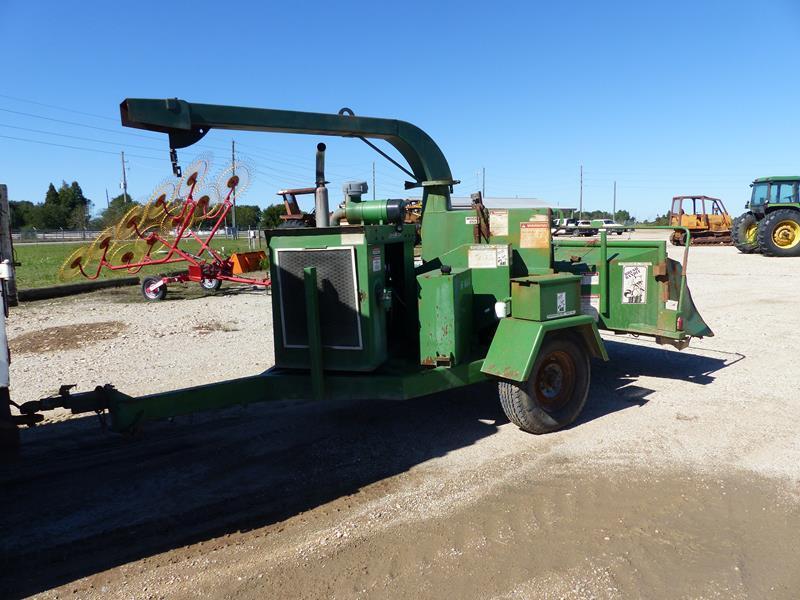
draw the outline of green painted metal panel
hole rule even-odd
[[[506,244],[480,244],[466,243],[445,254],[439,259],[428,263],[433,268],[438,269],[440,265],[448,265],[454,268],[470,268],[472,285],[472,326],[474,331],[478,332],[495,326],[494,306],[496,302],[506,300],[510,295],[510,281],[514,257],[512,249]]]
[[[607,243],[603,261],[603,246],[596,241],[559,240],[554,242],[555,268],[561,272],[571,272],[582,276],[581,292],[584,312],[594,315],[600,328],[615,331],[636,333],[675,340],[683,340],[688,336],[709,336],[713,335],[695,308],[687,288],[682,295],[683,271],[681,264],[667,258],[665,241],[616,241]],[[683,330],[678,329],[678,316],[683,318]],[[580,261],[572,260],[579,255]]]
[[[339,227],[286,230],[273,230],[269,231],[270,266],[273,285],[273,326],[276,363],[279,367],[308,369],[311,365],[309,345],[292,339],[290,327],[298,327],[296,314],[291,319],[295,303],[304,303],[303,297],[288,297],[280,272],[289,257],[300,257],[302,267],[318,267],[318,287],[323,338],[322,361],[324,370],[372,371],[385,362],[389,356],[387,334],[387,307],[384,291],[387,287],[386,259],[388,246],[404,245],[398,271],[413,272],[413,245],[415,234],[414,226],[409,225],[399,229],[395,226]],[[358,344],[326,341],[326,332],[336,328],[335,319],[352,321],[358,329]],[[347,253],[347,260],[338,257],[338,269],[323,276],[320,269],[323,261],[332,259],[332,252]],[[336,279],[338,275],[348,275],[346,285]],[[331,312],[331,301],[340,308]],[[302,324],[300,338],[308,325]],[[410,291],[409,296],[398,301],[409,303]],[[412,312],[408,318],[416,318],[416,313]]]
[[[419,323],[420,363],[427,366],[444,365],[456,365],[465,361],[469,355],[472,330],[472,270],[454,267],[449,273],[434,271],[417,276],[419,295]]]
[[[111,430],[118,432],[131,431],[145,422],[190,414],[197,412],[270,401],[306,400],[312,397],[312,382],[307,372],[282,370],[275,368],[261,375],[137,397],[131,397],[111,388],[70,395],[71,405],[85,407],[74,412],[87,412],[108,408]],[[420,370],[419,365],[389,365],[384,369],[370,375],[366,381],[362,374],[326,373],[324,395],[325,400],[404,400],[490,380],[481,370],[483,358],[452,367],[439,367]]]
[[[753,183],[760,183],[783,182],[791,182],[800,181],[800,176],[771,176],[767,177],[756,178]]]
[[[535,208],[520,208],[498,209],[488,208],[491,235],[489,240],[490,244],[511,244],[516,257],[520,258],[516,275],[552,272],[549,215],[549,209]],[[475,243],[474,232],[476,213],[473,209],[449,209],[440,203],[435,204],[429,202],[426,208],[422,228],[422,258],[426,261],[445,260],[443,256],[460,246]]]
[[[451,171],[442,151],[429,135],[414,125],[400,120],[344,115],[192,103],[177,99],[128,99],[124,100],[120,105],[121,119],[124,126],[169,133],[171,148],[181,148],[197,142],[211,129],[240,130],[353,137],[358,136],[385,140],[394,146],[406,160],[418,181],[452,181]],[[449,191],[445,185],[444,193],[449,200]]]
[[[564,329],[578,329],[588,327],[596,327],[591,317],[585,314],[556,320],[543,322],[511,317],[501,319],[481,369],[483,373],[510,380],[522,382],[527,380],[545,336],[551,332]],[[606,356],[599,335],[593,337],[600,348],[588,348],[594,355]]]
[[[511,312],[514,317],[539,321],[544,321],[572,316],[581,313],[580,298],[580,288],[581,276],[565,273],[546,275],[535,275],[511,279]]]

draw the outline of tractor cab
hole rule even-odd
[[[770,206],[790,204],[798,204],[798,184],[800,181],[800,177],[767,177],[756,179],[751,185],[752,189],[751,198],[747,206],[752,213],[763,216]]]
[[[733,228],[734,245],[743,253],[759,252],[767,256],[800,257],[800,200],[798,196],[798,186],[800,182],[800,176],[773,176],[755,179],[751,186],[752,190],[750,200],[746,206],[748,210],[734,221]]]

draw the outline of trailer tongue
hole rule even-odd
[[[525,430],[541,434],[570,424],[584,407],[590,383],[590,358],[609,359],[598,329],[647,335],[682,349],[693,338],[713,335],[695,309],[686,282],[685,267],[667,257],[664,241],[607,241],[604,232],[599,240],[552,242],[549,209],[519,208],[487,209],[477,194],[470,209],[454,208],[449,199],[455,181],[442,151],[424,131],[404,121],[353,116],[352,111],[324,114],[186,103],[178,99],[152,100],[128,99],[120,105],[123,125],[167,133],[173,160],[177,167],[176,150],[197,142],[213,128],[352,137],[385,139],[408,163],[406,189],[422,188],[422,265],[415,266],[415,225],[405,224],[405,200],[363,200],[366,184],[354,181],[345,186],[345,201],[329,216],[324,176],[315,188],[317,227],[268,230],[275,354],[275,366],[265,373],[251,377],[140,397],[130,397],[108,385],[85,393],[68,393],[23,405],[21,421],[36,422],[43,410],[64,406],[74,412],[109,411],[112,430],[123,432],[138,428],[144,421],[233,405],[274,400],[317,398],[405,399],[485,381],[497,381],[501,402],[510,420]]]

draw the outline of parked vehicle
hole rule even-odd
[[[674,196],[669,214],[669,225],[682,228],[675,230],[671,236],[671,243],[676,246],[683,246],[686,242],[686,234],[683,228],[688,229],[691,235],[690,244],[731,244],[731,234],[732,220],[721,199],[700,195],[692,196]]]
[[[553,219],[553,225],[551,228],[551,232],[553,236],[562,235],[573,235],[577,227],[578,219],[570,218]]]
[[[799,176],[785,176],[783,177],[765,177],[757,179],[751,184],[752,190],[751,198],[746,207],[748,211],[734,220],[732,225],[733,243],[743,253],[760,252],[766,256],[795,257],[800,255],[800,200],[798,196]]]
[[[596,219],[591,221],[591,225],[599,231],[605,231],[613,234],[622,235],[627,229],[623,226],[610,219]]]
[[[598,234],[598,228],[594,226],[592,221],[588,220],[578,220],[574,233],[581,236],[593,236]]]

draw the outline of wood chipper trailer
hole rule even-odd
[[[239,404],[286,399],[406,399],[481,382],[497,382],[502,405],[511,422],[532,433],[552,432],[571,423],[584,407],[590,384],[590,358],[608,360],[599,329],[653,336],[657,341],[683,348],[691,338],[713,335],[695,309],[686,282],[685,266],[668,258],[664,241],[571,240],[552,242],[549,208],[486,209],[479,201],[466,210],[451,207],[453,177],[442,151],[424,131],[407,122],[342,114],[321,114],[188,103],[181,100],[126,99],[120,107],[124,125],[168,134],[171,151],[198,142],[211,128],[381,139],[392,145],[409,164],[407,188],[422,188],[422,266],[415,266],[415,225],[404,224],[405,200],[362,200],[367,184],[356,182],[345,184],[346,200],[330,215],[324,178],[316,188],[316,227],[268,230],[276,366],[260,375],[134,398],[108,385],[89,392],[68,393],[22,405],[22,418],[34,423],[42,410],[63,406],[75,412],[108,411],[110,428],[119,432],[132,431],[146,421]]]

